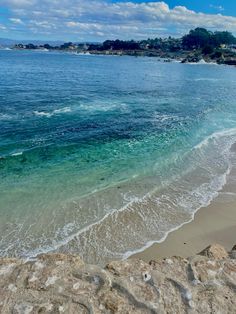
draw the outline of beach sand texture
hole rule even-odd
[[[235,242],[236,234],[236,167],[234,165],[228,177],[227,182],[217,198],[213,200],[209,206],[202,208],[196,213],[193,221],[186,224],[176,231],[170,233],[166,240],[164,242],[155,244],[142,252],[134,255],[132,257],[140,258],[146,261],[148,261],[162,257],[168,257],[173,255],[186,257],[194,255],[199,252],[205,247],[213,243],[219,243],[224,246],[228,250],[230,250]],[[235,152],[235,144],[231,149]]]

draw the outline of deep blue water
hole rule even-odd
[[[102,261],[125,256],[130,252],[140,249],[151,241],[158,241],[172,229],[189,220],[197,209],[209,203],[223,186],[230,167],[231,154],[230,149],[236,138],[236,71],[234,67],[210,65],[191,65],[159,62],[154,58],[145,58],[77,55],[45,52],[13,51],[0,51],[0,255],[33,256],[39,252],[55,250],[78,253],[91,262]]]

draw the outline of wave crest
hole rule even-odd
[[[34,111],[34,115],[42,117],[46,117],[49,118],[55,115],[61,114],[63,113],[67,113],[71,112],[71,108],[69,107],[64,107],[62,108],[53,110],[52,112],[36,111]]]

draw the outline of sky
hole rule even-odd
[[[17,0],[0,0],[0,38],[21,39],[75,41],[94,41],[99,42],[108,39],[132,39],[139,40],[148,38],[172,36],[179,37],[196,27],[204,27],[210,30],[227,30],[236,35],[236,0],[177,0],[153,1],[138,0],[134,1],[130,0]]]

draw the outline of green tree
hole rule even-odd
[[[182,43],[185,48],[190,49],[198,48],[202,48],[207,45],[210,44],[212,33],[207,30],[204,28],[197,28],[195,29],[190,31],[188,35],[185,35],[182,39]]]
[[[204,55],[208,55],[213,53],[214,52],[214,48],[210,45],[205,45],[207,46],[203,47],[202,52]]]
[[[222,44],[231,45],[229,44],[234,44],[236,43],[236,39],[231,33],[227,31],[221,31],[223,32],[216,31],[212,36],[212,40],[215,46],[220,46]]]

